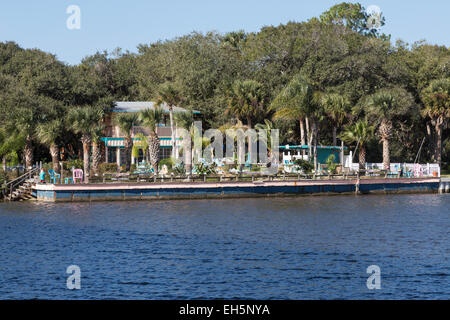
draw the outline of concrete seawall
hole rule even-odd
[[[422,178],[420,179],[373,179],[351,180],[320,180],[278,181],[232,182],[190,183],[153,183],[99,184],[71,184],[67,185],[61,184],[39,184],[34,187],[33,194],[39,201],[63,202],[72,201],[136,200],[165,199],[195,199],[218,198],[249,197],[262,197],[308,195],[347,194],[396,193],[434,193],[439,191],[440,179],[436,178]]]

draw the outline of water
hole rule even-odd
[[[350,196],[177,201],[77,203],[0,203],[0,299],[196,299],[230,298],[244,299],[450,299],[449,195],[388,195],[384,196]],[[70,265],[78,265],[81,269],[81,290],[68,290],[66,268]],[[368,290],[366,268],[371,265],[378,265],[381,269],[381,290]]]

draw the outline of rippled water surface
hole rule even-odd
[[[450,195],[387,195],[383,196],[344,196],[290,198],[138,202],[66,203],[0,203],[0,299],[30,299],[199,299],[222,298],[289,299],[450,299],[450,293],[450,208]],[[66,267],[77,264],[81,269],[81,290],[67,290],[66,285]],[[368,290],[366,268],[371,265],[378,265],[381,269],[381,290]]]

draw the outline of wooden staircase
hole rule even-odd
[[[36,184],[38,180],[37,174],[39,173],[39,167],[26,173],[20,177],[14,180],[7,183],[2,191],[3,196],[4,200],[9,201],[21,201],[35,199],[32,195],[32,189]]]
[[[14,191],[6,198],[9,201],[21,201],[34,199],[32,195],[32,189],[35,184],[36,184],[36,180],[34,178],[32,179],[28,179]]]

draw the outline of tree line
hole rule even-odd
[[[66,65],[53,55],[37,49],[24,49],[14,42],[0,42],[0,156],[4,164],[22,162],[29,168],[35,160],[51,159],[56,167],[62,147],[72,158],[83,157],[86,169],[91,162],[94,170],[100,160],[99,140],[103,129],[101,120],[105,112],[113,107],[113,101],[156,101],[200,111],[204,128],[252,127],[261,126],[280,129],[280,144],[337,145],[339,139],[358,150],[360,163],[382,161],[388,169],[390,161],[415,162],[419,148],[423,144],[419,161],[448,162],[450,146],[448,119],[450,115],[450,54],[447,46],[431,45],[424,41],[408,44],[399,40],[393,43],[389,36],[371,28],[363,5],[344,2],[305,22],[291,22],[277,26],[267,26],[256,32],[237,31],[224,34],[209,32],[204,34],[195,32],[170,40],[138,45],[136,53],[116,49],[112,52],[99,52],[85,58],[77,65]],[[147,115],[147,124],[153,127],[154,115]],[[127,133],[127,144],[133,143]],[[128,120],[123,122],[126,133]],[[92,145],[92,160],[88,155]]]

